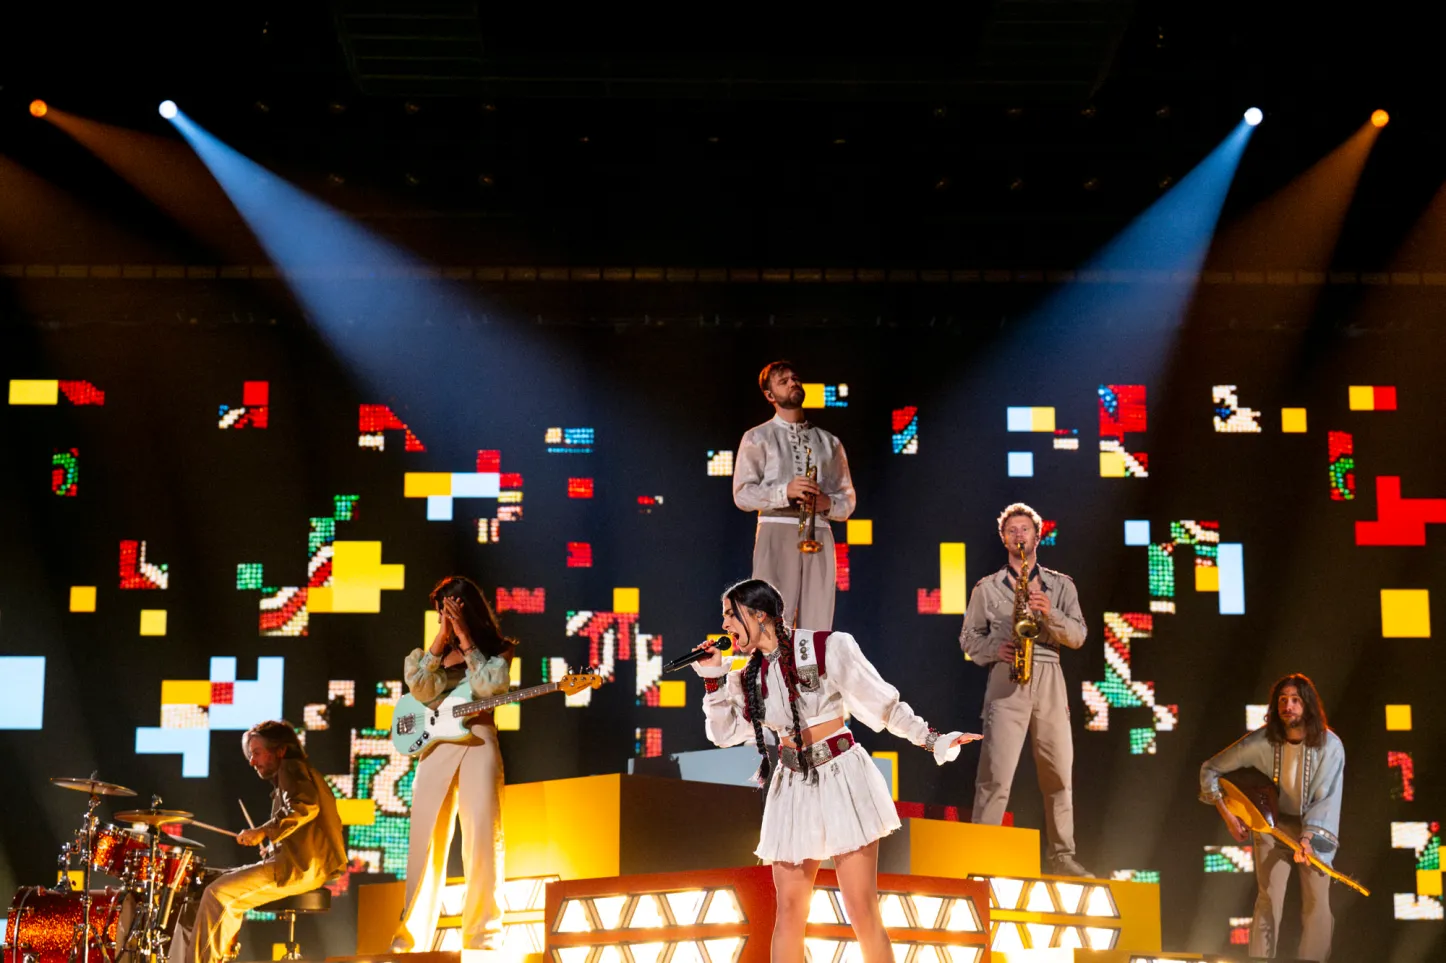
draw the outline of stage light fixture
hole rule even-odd
[[[1386,126],[1390,118],[1388,112],[1379,108],[1373,112],[1370,119],[1373,126],[1380,128]]]
[[[176,117],[179,109],[173,100],[166,100],[161,102],[158,108],[159,114],[165,119],[170,120]]]
[[[1243,118],[1246,124],[1253,127],[1259,125],[1263,119],[1263,111],[1255,107],[1247,109],[1244,113]]]
[[[31,115],[37,118],[43,117],[48,111],[48,106],[43,100],[37,99],[31,102],[29,106],[29,111]]]

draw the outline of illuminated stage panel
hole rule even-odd
[[[845,384],[802,383],[805,395],[802,408],[837,408],[848,407],[849,386]]]
[[[1105,612],[1105,674],[1102,680],[1082,683],[1082,696],[1088,715],[1085,725],[1087,731],[1109,731],[1111,708],[1148,708],[1153,719],[1152,726],[1131,728],[1128,735],[1130,754],[1156,754],[1157,733],[1176,729],[1179,719],[1179,706],[1158,703],[1153,683],[1134,680],[1131,662],[1131,648],[1134,640],[1152,638],[1153,615],[1146,613],[1119,613]]]
[[[0,655],[0,730],[40,730],[43,724],[46,658],[42,656],[12,656]]]
[[[154,564],[147,562],[145,541],[121,540],[120,545],[119,568],[119,587],[123,589],[146,590],[163,590],[168,587],[169,573],[167,563]]]
[[[1146,390],[1144,385],[1100,385],[1099,389],[1100,477],[1148,477],[1148,456],[1142,452],[1131,452],[1126,448],[1125,439],[1126,434],[1145,432],[1147,423],[1146,404]]]
[[[1353,437],[1350,433],[1331,430],[1328,434],[1328,468],[1331,498],[1336,501],[1353,500],[1355,496],[1355,471],[1356,465],[1353,452]]]
[[[707,450],[706,455],[707,460],[706,467],[706,475],[713,477],[732,477],[734,468],[734,453],[730,450]]]
[[[524,614],[544,614],[546,605],[546,589],[542,587],[532,589],[522,588],[509,589],[500,587],[496,591],[496,604],[498,613],[512,611]]]
[[[1394,893],[1394,915],[1397,920],[1439,920],[1446,917],[1443,911],[1440,822],[1391,822],[1391,847],[1397,849],[1412,849],[1415,855],[1415,893]]]
[[[139,754],[182,754],[182,777],[201,778],[209,775],[209,741],[211,731],[243,731],[258,722],[282,717],[284,659],[277,657],[258,657],[255,681],[236,680],[236,657],[213,657],[210,661],[210,678],[206,680],[163,680],[161,684],[161,726],[136,728],[135,751]]]
[[[1387,731],[1410,731],[1412,727],[1412,707],[1408,704],[1390,704],[1385,707],[1386,721],[1385,727]]]
[[[1281,429],[1283,433],[1306,433],[1308,420],[1306,408],[1283,408],[1281,412]]]
[[[267,428],[269,419],[269,381],[248,381],[243,383],[241,406],[219,405],[218,416],[218,428],[224,429]]]
[[[906,406],[908,407],[893,410],[891,415],[892,429],[892,450],[894,454],[902,454],[913,455],[918,453],[918,406]]]
[[[595,430],[590,427],[551,427],[545,430],[544,439],[547,454],[593,454],[595,442]]]
[[[8,404],[13,405],[57,405],[59,398],[59,382],[55,380],[36,380],[12,379],[9,383]]]
[[[1241,405],[1238,398],[1236,385],[1217,385],[1212,388],[1213,412],[1213,424],[1215,432],[1230,433],[1260,433],[1262,429],[1259,423],[1260,412]]]
[[[311,613],[379,613],[381,609],[381,592],[405,589],[405,570],[403,564],[382,564],[382,543],[378,541],[337,541],[332,542],[331,573],[330,584],[309,589],[308,604]]]
[[[1007,453],[1007,476],[1012,477],[1034,477],[1034,456],[1032,452],[1012,451]]]
[[[1414,760],[1409,752],[1392,750],[1387,753],[1387,768],[1396,772],[1390,787],[1390,795],[1392,799],[1409,802],[1415,800],[1414,775]]]
[[[1430,600],[1429,589],[1382,589],[1380,593],[1382,638],[1427,638],[1431,637],[1430,618]]]
[[[1353,386],[1348,387],[1348,406],[1351,411],[1393,411],[1397,409],[1397,391],[1395,386]]]
[[[1056,412],[1054,407],[1006,407],[1006,426],[1008,432],[1041,432],[1053,434],[1056,430]]]
[[[69,597],[69,611],[75,613],[92,613],[96,611],[97,605],[97,588],[93,586],[71,586]]]
[[[963,615],[967,602],[968,586],[965,575],[966,545],[961,542],[947,542],[939,544],[940,584],[936,614]]]
[[[53,452],[51,479],[52,493],[60,497],[76,497],[78,493],[78,463],[79,453],[77,447],[68,449],[57,449]]]
[[[1358,521],[1355,528],[1357,545],[1425,546],[1426,542],[1426,524],[1446,523],[1446,498],[1402,498],[1400,476],[1378,476],[1376,480],[1377,513],[1375,521]]]
[[[409,452],[425,452],[425,447],[419,438],[392,411],[389,406],[376,404],[363,404],[359,406],[358,425],[358,447],[382,452],[385,447],[385,431],[399,430],[404,432],[404,449]]]
[[[1254,873],[1253,850],[1249,845],[1231,845],[1215,846],[1204,846],[1204,873]]]

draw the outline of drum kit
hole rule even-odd
[[[51,778],[53,785],[86,793],[90,800],[72,840],[63,845],[58,859],[61,879],[55,887],[35,886],[20,888],[13,898],[0,952],[0,963],[152,963],[165,958],[172,933],[186,905],[197,900],[217,871],[206,869],[202,843],[169,832],[186,823],[217,830],[196,820],[190,812],[161,809],[161,798],[151,796],[151,808],[116,812],[111,823],[98,820],[96,810],[104,796],[135,797],[135,790],[94,778],[88,778]],[[117,887],[91,888],[93,875],[107,876],[119,882]],[[72,865],[82,881],[77,889],[73,884]]]

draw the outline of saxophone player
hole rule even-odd
[[[1075,586],[1069,575],[1037,565],[1036,554],[1043,522],[1036,511],[1024,503],[1010,504],[998,517],[997,528],[1007,554],[1004,567],[977,582],[968,601],[959,643],[966,656],[989,672],[983,707],[983,742],[976,783],[972,820],[977,823],[1001,824],[1026,734],[1030,736],[1041,791],[1044,797],[1047,844],[1046,872],[1055,875],[1092,876],[1075,858],[1072,776],[1073,749],[1066,684],[1060,665],[1060,648],[1081,649],[1087,633]],[[1021,672],[1019,624],[1038,630],[1032,645],[1032,668]]]

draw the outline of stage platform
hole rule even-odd
[[[462,879],[450,879],[443,895],[435,953],[388,954],[391,933],[402,907],[402,882],[364,885],[359,892],[357,957],[333,958],[331,963],[476,963],[491,959],[546,959],[551,963],[752,963],[767,960],[774,905],[771,872],[751,855],[757,836],[758,795],[753,789],[646,776],[610,775],[507,786],[503,804],[507,846],[503,949],[496,954],[461,950]],[[912,817],[881,845],[879,885],[884,916],[900,963],[1159,963],[1168,960],[1226,959],[1162,952],[1157,884],[1047,876],[1041,874],[1039,831]],[[822,869],[809,917],[808,944],[813,963],[847,963],[857,955],[832,872]]]

